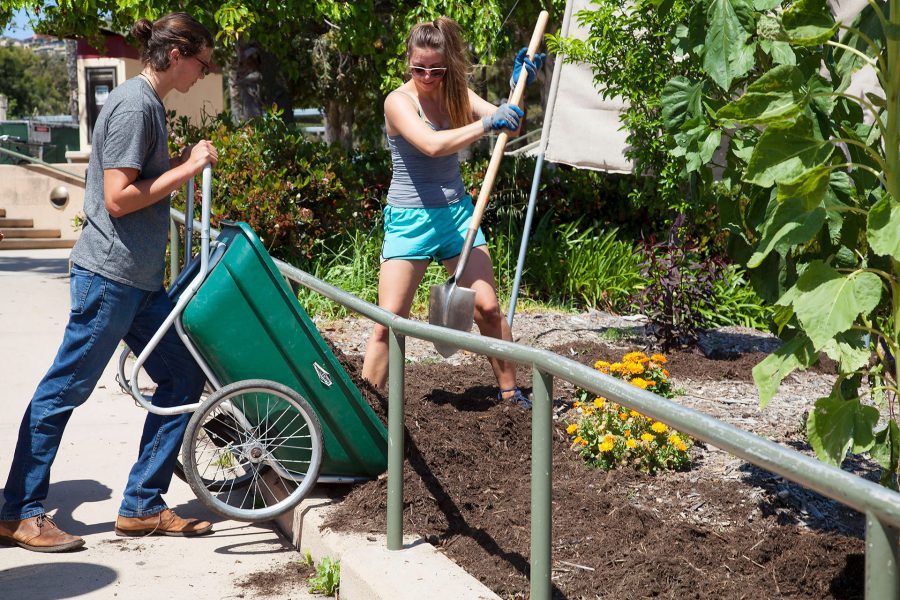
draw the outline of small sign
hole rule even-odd
[[[316,362],[313,362],[314,369],[318,377],[322,384],[326,387],[331,387],[333,384],[332,378],[328,372]]]
[[[34,143],[44,143],[49,144],[51,141],[51,131],[50,126],[38,124],[29,123],[29,142]]]

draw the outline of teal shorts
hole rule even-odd
[[[384,210],[384,239],[381,255],[381,262],[392,259],[419,260],[435,260],[440,262],[459,256],[475,209],[470,195],[466,195],[460,200],[446,207],[432,208],[402,208],[388,205]],[[485,237],[479,227],[474,242],[474,247],[486,245]]]

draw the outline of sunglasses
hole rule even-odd
[[[428,68],[417,66],[411,66],[410,69],[412,76],[418,79],[423,79],[430,74],[434,78],[442,78],[445,74],[448,68],[444,67],[438,67]]]
[[[202,65],[202,74],[204,77],[210,74],[211,69],[211,65],[203,60],[196,56],[190,57],[193,58]]]

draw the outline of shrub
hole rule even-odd
[[[579,388],[576,392],[575,408],[579,416],[577,421],[570,424],[566,430],[572,441],[572,446],[589,465],[608,470],[624,464],[641,471],[652,473],[662,470],[677,470],[690,466],[689,449],[694,443],[688,436],[671,429],[667,425],[601,397],[595,397],[590,391]],[[675,393],[668,379],[668,373],[662,365],[666,362],[665,356],[658,354],[648,357],[643,352],[632,352],[624,356],[621,362],[611,363],[599,360],[593,365],[599,371],[624,380],[642,389],[647,389],[667,398],[674,397]]]

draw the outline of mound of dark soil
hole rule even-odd
[[[693,449],[699,460],[691,471],[650,476],[624,469],[608,472],[589,469],[569,447],[563,418],[555,425],[553,475],[553,581],[555,598],[584,599],[666,598],[699,599],[778,598],[863,598],[863,541],[858,532],[858,515],[847,508],[845,527],[827,523],[811,528],[789,518],[790,506],[782,492],[775,496],[779,478],[746,464],[737,478],[724,482],[715,474],[703,475],[702,444]],[[404,533],[423,536],[503,598],[527,598],[530,543],[530,413],[494,399],[495,389],[487,362],[467,365],[411,364],[406,371],[406,418],[408,459],[404,471]],[[383,533],[386,529],[386,478],[356,486],[348,492],[328,524],[333,529]],[[750,378],[750,370],[764,355],[744,354],[729,360],[712,361],[699,354],[671,352],[667,366],[673,376]],[[586,363],[620,357],[622,351],[598,344],[583,344],[561,353]],[[350,374],[381,417],[386,420],[386,400],[358,377],[361,358],[341,357]],[[530,381],[530,373],[520,368],[520,381]]]

